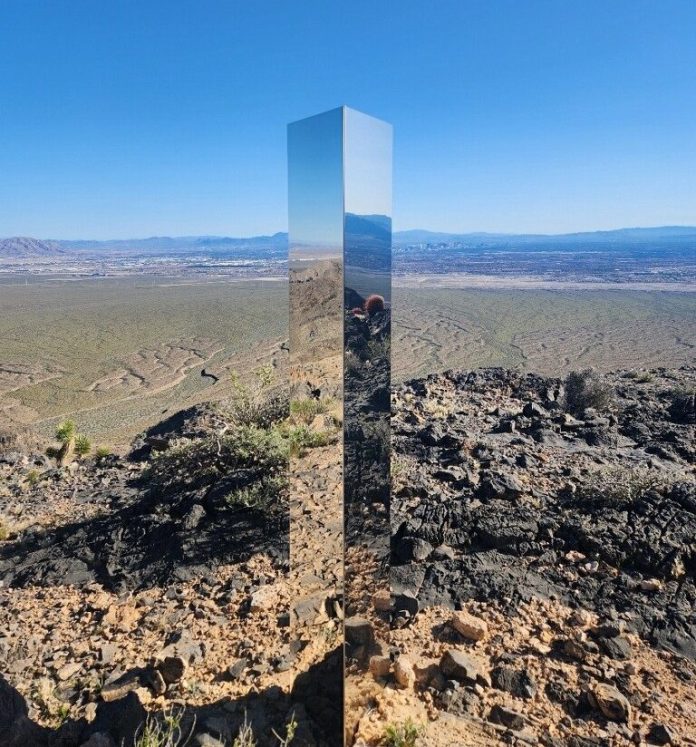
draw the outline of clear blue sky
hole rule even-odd
[[[642,225],[696,224],[696,3],[692,0],[277,0],[0,0],[0,236],[19,234],[58,238],[199,234],[247,235],[286,230],[286,123],[345,103],[391,122],[395,131],[394,228],[418,227],[451,231],[562,231]]]

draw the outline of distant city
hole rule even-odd
[[[395,232],[393,236],[394,275],[399,276],[438,276],[462,274],[481,277],[526,278],[548,281],[671,284],[692,283],[696,272],[696,227],[668,227],[634,228],[557,235],[474,233],[461,234],[441,233],[418,229]],[[162,237],[126,240],[46,240],[24,237],[0,238],[0,274],[4,276],[46,276],[113,277],[133,275],[230,277],[235,278],[284,278],[287,271],[287,233],[278,234],[243,238],[211,236]]]

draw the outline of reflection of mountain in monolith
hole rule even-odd
[[[381,215],[358,215],[347,213],[344,220],[345,260],[345,286],[355,291],[365,298],[371,294],[378,294],[390,302],[391,274],[391,218]],[[346,307],[351,309],[346,298]]]
[[[367,614],[370,606],[370,594],[380,589],[388,591],[389,521],[390,402],[391,270],[391,219],[381,215],[357,215],[348,212],[345,217],[344,370],[344,505],[346,548],[346,615]]]

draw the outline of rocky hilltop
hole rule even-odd
[[[644,744],[696,745],[696,416],[694,408],[695,367],[580,375],[563,380],[502,369],[455,371],[407,382],[393,390],[392,601],[376,594],[368,621],[347,621],[355,675],[352,734],[354,745],[544,745],[562,747]],[[287,580],[287,486],[281,478],[288,448],[320,464],[330,439],[315,430],[321,415],[298,428],[287,422],[287,399],[275,394],[266,401],[246,398],[234,408],[202,405],[175,414],[136,439],[129,454],[84,456],[60,466],[30,434],[0,433],[0,671],[0,745],[146,745],[142,735],[176,726],[169,744],[229,745],[251,728],[259,745],[279,744],[273,733],[295,732],[291,745],[337,744],[328,727],[338,695],[327,687],[326,671],[335,671],[340,627],[333,598],[313,608],[314,626],[297,629],[288,623],[300,591]],[[326,488],[312,480],[313,500]]]

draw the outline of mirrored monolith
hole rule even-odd
[[[389,536],[391,277],[391,189],[392,127],[386,123],[345,106],[289,125],[288,134],[289,174],[290,362],[293,451],[291,458],[291,573],[297,592],[290,620],[296,627],[314,627],[324,632],[313,639],[327,641],[322,678],[312,703],[325,705],[324,723],[333,718],[329,700],[346,705],[337,718],[346,744],[352,744],[359,711],[357,692],[389,610]]]

